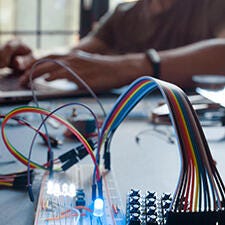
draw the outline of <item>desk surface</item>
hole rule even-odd
[[[153,127],[148,121],[146,117],[154,106],[158,98],[154,98],[145,101],[138,106],[129,119],[122,124],[116,132],[111,145],[112,159],[112,169],[115,175],[121,197],[125,206],[125,198],[127,191],[133,188],[137,188],[145,190],[153,190],[160,193],[165,192],[173,192],[175,188],[179,173],[179,151],[176,144],[170,144],[165,137],[153,131]],[[35,207],[29,200],[27,193],[20,191],[16,191],[8,189],[0,189],[0,204],[1,208],[0,215],[0,224],[15,225],[32,225],[34,217]],[[224,171],[225,167],[223,164],[225,157],[225,149],[224,147],[225,141],[218,141],[220,133],[222,138],[225,133],[224,127],[217,127],[215,128],[208,128],[205,130],[206,134],[210,139],[209,144],[213,155],[216,161],[223,180],[225,180],[225,175]],[[1,173],[25,168],[21,163],[17,162],[9,165],[0,165],[0,169]],[[0,162],[9,159],[13,159],[4,146],[0,137]],[[29,136],[23,136],[24,138],[16,138],[14,144],[21,146],[29,140]],[[173,136],[173,130],[169,127],[161,126],[158,128],[169,133]],[[109,107],[113,104],[114,99],[103,99],[103,103]],[[139,145],[134,141],[137,134],[146,129],[148,130],[140,136]],[[15,128],[9,128],[10,136],[17,137],[18,134]],[[38,191],[38,181],[34,186],[34,194],[37,195]],[[6,112],[13,107],[3,107],[0,112]],[[94,104],[92,100],[88,99],[81,100],[86,103]],[[44,106],[48,107],[52,107],[52,103],[44,102]],[[39,152],[40,154],[36,153],[36,158],[43,154]],[[63,144],[70,146],[71,142]],[[54,102],[55,106],[60,102]]]

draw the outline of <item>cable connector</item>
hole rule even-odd
[[[57,148],[58,147],[60,146],[58,145],[62,145],[62,141],[57,139],[57,138],[54,137],[50,135],[48,136],[44,134],[40,133],[42,134],[40,134],[43,140],[45,145],[48,146],[48,140],[50,143],[51,147]]]
[[[61,166],[62,170],[65,171],[67,170],[74,165],[79,161],[77,158],[72,158],[69,160]]]
[[[26,189],[27,187],[27,172],[20,172],[22,173],[18,173],[14,178],[13,183],[13,188],[18,189]],[[31,183],[33,182],[34,174],[33,175],[33,170],[31,170]]]
[[[15,177],[13,183],[13,187],[17,189],[22,189],[26,188],[27,182],[27,176],[18,176],[20,177]]]
[[[110,139],[108,139],[105,141],[104,150],[103,158],[104,160],[104,165],[105,169],[110,170],[111,168],[111,158],[109,149],[110,145]]]
[[[111,156],[110,152],[105,152],[103,157],[104,159],[104,165],[105,169],[110,170],[111,170]]]
[[[88,155],[88,153],[83,144],[75,148],[77,149],[72,149],[69,151],[65,153],[58,157],[59,160],[63,163],[64,163],[62,167],[60,167],[64,170],[62,171],[66,171],[67,170],[75,164],[84,158]],[[88,141],[89,144],[94,150],[95,144],[91,139],[89,140]]]
[[[58,158],[62,163],[67,161],[71,159],[76,157],[76,152],[75,151],[77,150],[74,149],[72,149],[67,152],[59,156]]]

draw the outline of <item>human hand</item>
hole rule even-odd
[[[20,41],[21,40],[15,39],[8,41],[6,44],[1,47],[0,48],[0,68],[8,67],[17,70],[22,71],[26,69],[26,68],[34,59],[32,55],[31,49]]]
[[[76,73],[94,90],[98,92],[111,89],[120,87],[129,83],[135,79],[139,76],[145,74],[144,69],[145,69],[144,65],[142,61],[147,59],[141,54],[117,55],[107,55],[92,54],[82,51],[78,51],[65,55],[51,55],[46,58],[57,60],[62,62],[68,66]],[[49,62],[38,65],[35,70],[32,78],[36,78],[44,74],[48,73],[47,81],[51,81],[57,79],[63,78],[67,78],[68,80],[76,82],[80,89],[84,89],[84,87],[79,83],[75,77],[74,77],[63,68],[56,64],[50,63]],[[27,85],[29,81],[30,70],[27,70],[22,76],[20,81],[22,85]]]

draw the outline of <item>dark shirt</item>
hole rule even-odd
[[[101,19],[99,27],[91,33],[93,35],[103,41],[117,53],[142,52],[150,48],[154,48],[157,50],[165,50],[185,45],[206,39],[217,37],[219,32],[225,28],[225,0],[176,0],[169,9],[159,14],[153,14],[146,8],[146,4],[151,4],[151,0],[140,0],[136,2],[123,3],[118,6],[113,13],[109,13]]]

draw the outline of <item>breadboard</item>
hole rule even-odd
[[[43,177],[40,191],[38,200],[34,225],[77,225],[75,224],[84,225],[98,225],[102,224],[113,225],[120,225],[125,224],[125,217],[122,208],[121,199],[117,191],[112,172],[105,172],[103,175],[103,187],[104,209],[104,215],[101,217],[96,217],[90,212],[92,203],[91,195],[92,175],[93,171],[93,167],[89,165],[85,165],[81,164],[73,167],[65,173],[55,173],[53,179],[54,183],[57,183],[61,187],[66,184],[70,185],[71,184],[75,185],[75,190],[79,192],[82,189],[85,195],[85,200],[86,204],[80,208],[76,206],[76,196],[66,196],[62,194],[62,187],[61,190],[61,194],[53,195],[48,194],[48,173],[45,173]],[[80,214],[80,220],[78,221],[78,216],[77,209]],[[72,210],[73,208],[77,208],[76,211]]]

